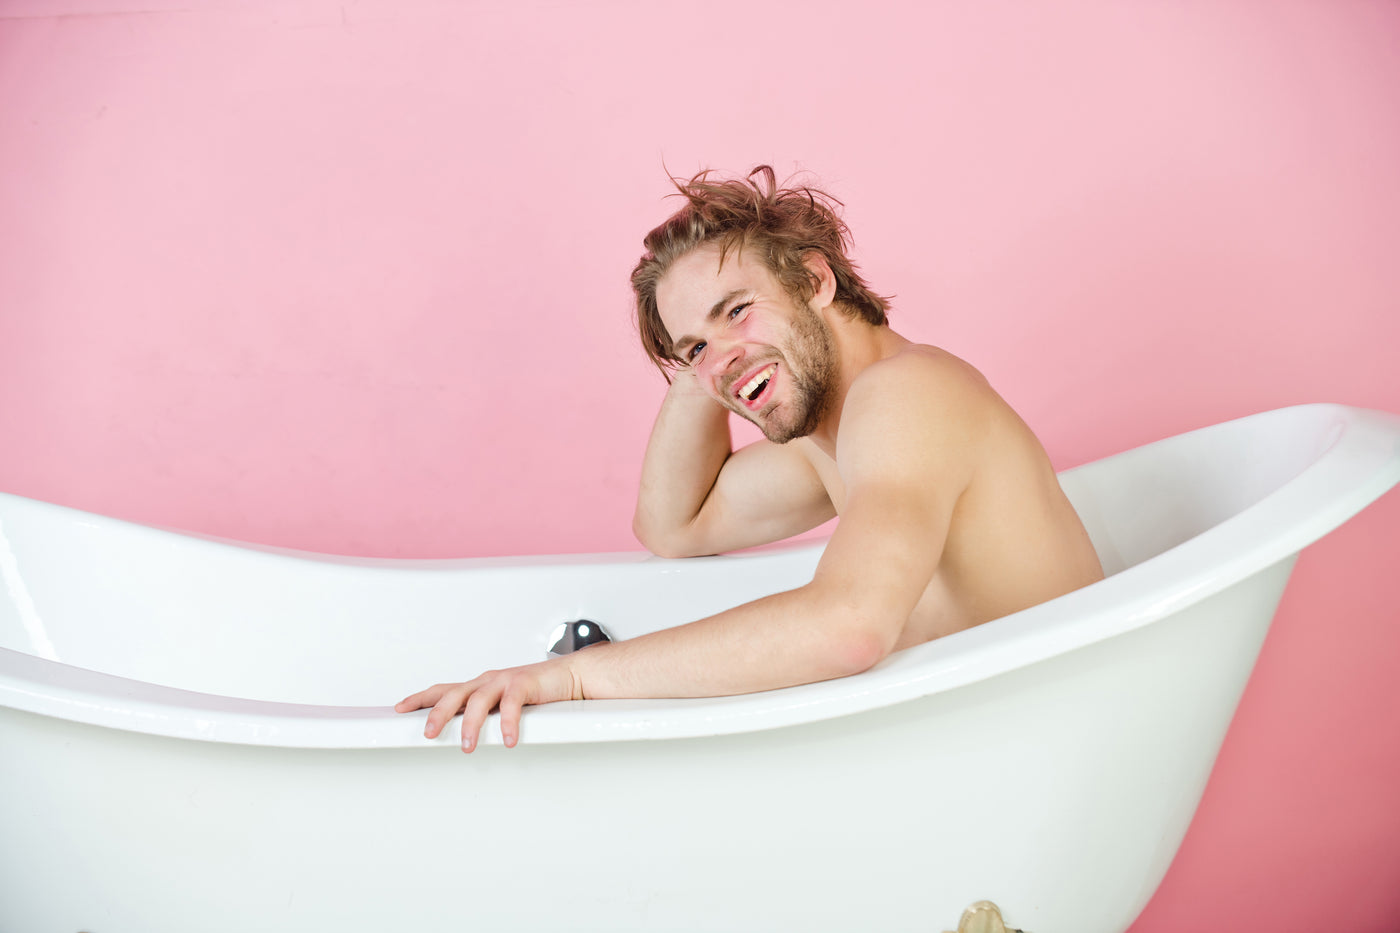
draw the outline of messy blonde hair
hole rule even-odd
[[[852,243],[849,230],[836,211],[842,203],[822,191],[801,184],[779,188],[772,167],[760,164],[743,179],[713,180],[708,169],[685,181],[670,179],[687,204],[643,238],[646,251],[632,272],[631,281],[636,299],[638,327],[645,352],[665,375],[684,362],[673,352],[673,342],[660,317],[656,295],[659,282],[675,261],[702,245],[719,242],[721,266],[729,252],[749,247],[793,298],[803,304],[815,294],[820,282],[802,262],[807,253],[817,251],[825,258],[836,279],[835,299],[846,313],[875,325],[887,324],[888,299],[871,292],[844,251]]]

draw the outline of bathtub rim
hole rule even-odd
[[[576,701],[528,708],[522,720],[521,742],[544,744],[678,738],[760,731],[854,714],[961,687],[1145,626],[1202,600],[1286,558],[1331,531],[1400,482],[1400,415],[1342,405],[1318,403],[1277,409],[1195,429],[1092,462],[1100,463],[1190,436],[1288,412],[1325,419],[1333,438],[1306,468],[1264,498],[1182,544],[1083,589],[970,630],[898,652],[865,673],[841,679],[731,697]],[[323,706],[251,700],[166,687],[68,665],[0,647],[0,703],[13,709],[95,725],[162,736],[226,743],[326,749],[457,746],[458,736],[451,726],[433,741],[421,736],[424,712],[400,715],[385,707]],[[326,560],[358,566],[435,569],[636,564],[662,560],[637,552],[603,554],[420,561],[337,557],[191,536],[299,560]],[[782,559],[819,553],[825,542],[781,546],[759,554],[700,558],[707,561]],[[495,714],[482,732],[481,745],[502,744]],[[1067,477],[1094,464],[1063,471]]]

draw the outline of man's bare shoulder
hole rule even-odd
[[[950,352],[930,345],[909,343],[893,354],[866,367],[852,383],[843,414],[843,427],[848,417],[858,418],[885,413],[907,423],[933,419],[947,428],[970,428],[994,415],[1004,404],[982,374],[973,366]]]
[[[906,344],[896,352],[866,367],[851,384],[841,415],[836,457],[844,475],[853,480],[858,476],[904,476],[920,483],[935,475],[959,488],[968,481],[984,454],[989,429],[999,418],[1004,404],[977,369],[949,352],[928,345]]]
[[[937,346],[909,342],[896,352],[867,368],[862,376],[903,376],[907,378],[925,378],[969,383],[985,387],[986,381],[980,372],[971,364],[950,352]]]

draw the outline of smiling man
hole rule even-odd
[[[680,558],[775,542],[840,516],[811,582],[688,624],[542,662],[429,688],[398,703],[400,713],[432,706],[424,734],[434,738],[462,710],[462,749],[471,751],[488,714],[498,707],[506,746],[517,744],[522,706],[570,699],[717,696],[771,689],[860,673],[898,650],[1016,612],[1102,578],[1091,544],[1036,437],[973,367],[939,348],[913,343],[888,328],[885,301],[866,286],[845,253],[849,238],[833,199],[806,186],[778,187],[771,168],[761,165],[745,179],[715,180],[706,172],[677,185],[687,204],[649,235],[632,279],[644,348],[671,381],[646,450],[634,526],[639,540],[657,555]],[[753,421],[767,438],[734,451],[729,430],[729,411]]]

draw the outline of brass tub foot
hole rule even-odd
[[[991,901],[980,901],[972,905],[963,913],[955,933],[1025,933],[1006,926],[1002,918],[999,908]]]

